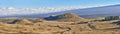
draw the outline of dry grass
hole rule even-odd
[[[52,21],[40,20],[42,19],[38,20],[40,19],[35,20],[31,21],[33,20],[23,19],[21,19],[15,22],[17,23],[13,24],[7,24],[7,22],[14,20],[15,19],[4,19],[0,20],[0,34],[120,34],[120,29],[115,29],[107,30],[103,30],[106,29],[115,28],[119,26],[119,25],[113,24],[111,23],[116,21],[110,21],[96,22],[91,22],[84,24],[72,24],[75,22],[64,22]],[[97,30],[92,29],[89,25],[89,24],[95,27],[96,29]],[[4,23],[5,21],[6,23]]]

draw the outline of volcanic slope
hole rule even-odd
[[[72,13],[67,13],[59,15],[55,16],[51,16],[44,19],[49,20],[54,20],[61,21],[70,22],[83,21],[87,21],[87,19],[81,17]]]

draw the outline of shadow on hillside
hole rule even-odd
[[[17,19],[15,20],[14,20],[10,22],[7,23],[9,24],[14,24],[18,21],[20,20]]]
[[[113,22],[113,24],[115,24],[120,25],[120,21],[116,21],[118,22]]]

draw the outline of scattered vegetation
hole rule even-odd
[[[98,21],[103,19],[88,19],[82,18],[76,15],[71,13],[66,13],[68,14],[59,15],[59,19],[55,20],[51,21],[53,20],[49,21],[44,19],[0,19],[0,34],[120,34],[120,24],[119,26],[120,22],[120,21],[115,19],[118,19],[117,16],[113,18],[113,17],[109,18],[111,19],[107,19],[107,16],[105,20],[111,20],[109,21]],[[113,20],[114,19],[116,20]]]
[[[105,17],[106,22],[107,21],[112,20],[119,20],[120,18],[120,16],[109,16]]]

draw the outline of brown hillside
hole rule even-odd
[[[70,21],[74,22],[79,21],[83,21],[87,20],[79,16],[72,13],[65,13],[67,14],[63,14],[58,16],[60,18],[57,20],[62,21],[72,22]]]

